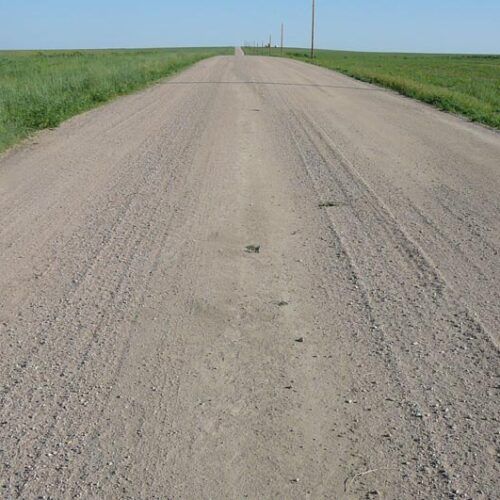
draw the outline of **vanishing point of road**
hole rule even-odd
[[[162,498],[494,499],[500,491],[498,459],[499,398],[500,210],[500,134],[385,90],[315,66],[281,58],[244,57],[239,49],[234,57],[209,58],[173,78],[69,120],[56,130],[44,132],[0,157],[0,495],[4,498]]]

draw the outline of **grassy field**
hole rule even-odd
[[[447,111],[461,114],[472,120],[500,129],[500,55],[491,56],[469,55],[444,55],[344,52],[340,51],[318,50],[315,58],[311,60],[305,49],[286,49],[284,56],[330,68],[363,81],[369,82],[393,89],[404,95],[415,98]],[[272,55],[281,55],[279,49],[272,49]],[[244,51],[248,54],[255,53],[254,49],[250,48]],[[268,55],[268,49],[264,49],[264,54]]]
[[[125,94],[141,88],[168,75],[172,74],[204,58],[219,54],[231,54],[235,50],[231,48],[187,48],[181,49],[50,51],[0,51],[0,152],[36,130],[56,126],[64,120],[76,114],[89,109],[118,95]]]

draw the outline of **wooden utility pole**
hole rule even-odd
[[[315,0],[312,0],[312,22],[311,41],[311,52],[310,56],[312,60],[314,57],[314,52],[315,32]]]
[[[272,39],[272,35],[270,35],[269,38],[269,55],[271,55],[271,49]]]
[[[284,25],[282,22],[281,27],[281,56],[283,56],[284,37]]]

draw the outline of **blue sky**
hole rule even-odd
[[[245,40],[266,40],[271,32],[277,40],[281,21],[286,24],[286,44],[290,46],[307,46],[309,42],[311,0],[52,0],[0,0],[0,49],[198,46],[235,45]],[[317,46],[324,48],[383,51],[486,53],[500,53],[500,0],[317,0]]]

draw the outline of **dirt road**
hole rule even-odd
[[[293,61],[240,55],[206,60],[173,79],[73,119],[0,158],[0,398],[0,495],[6,498],[232,498],[425,499],[454,498],[494,499],[500,490],[498,461],[500,250],[500,135],[413,101],[320,68]]]

